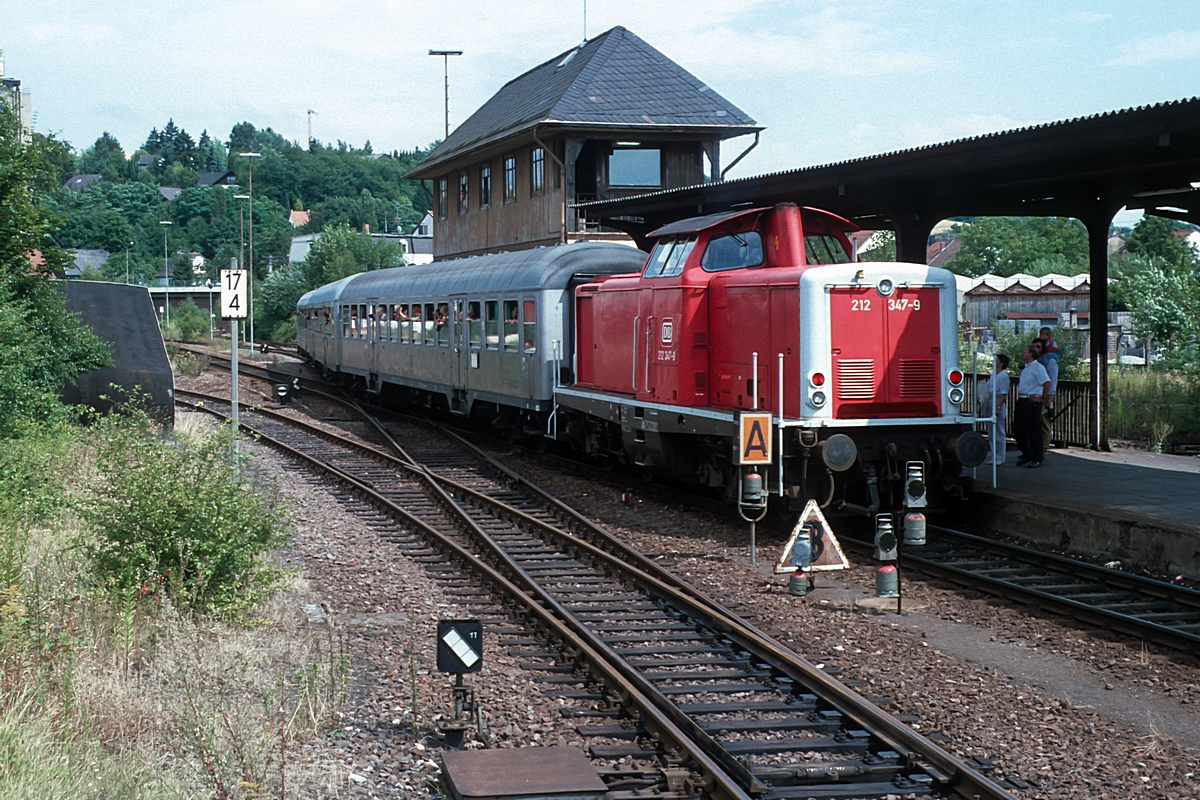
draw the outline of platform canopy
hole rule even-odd
[[[1089,230],[1091,308],[1107,309],[1107,237],[1113,217],[1123,206],[1200,225],[1200,97],[1186,99],[1066,120],[847,161],[577,205],[577,211],[591,220],[626,231],[641,242],[647,232],[682,217],[713,213],[748,205],[759,206],[790,202],[823,208],[851,219],[865,228],[895,230],[899,259],[924,264],[928,236],[935,223],[954,216],[1070,216],[1081,220]],[[1107,333],[1105,325],[1092,325],[1092,445],[1107,449]]]

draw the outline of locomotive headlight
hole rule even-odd
[[[809,399],[810,404],[815,408],[819,408],[823,407],[827,400],[825,393],[821,391],[817,391],[812,393]]]
[[[964,397],[964,393],[962,389],[958,388],[952,388],[949,392],[949,398],[952,404],[961,404]]]
[[[877,290],[880,295],[885,297],[890,295],[894,289],[894,284],[892,280],[888,278],[882,278],[877,285]]]

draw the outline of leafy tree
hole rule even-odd
[[[307,285],[313,288],[361,272],[404,265],[403,250],[399,245],[389,242],[376,243],[369,235],[352,230],[345,223],[325,228],[319,238],[314,241],[306,260],[302,266]]]
[[[897,258],[896,238],[894,231],[877,231],[871,238],[871,247],[862,254],[861,260],[871,262],[895,262]]]
[[[1162,350],[1168,361],[1194,368],[1200,367],[1200,355],[1196,352],[1200,340],[1200,287],[1192,270],[1188,267],[1172,263],[1160,258],[1149,258],[1142,269],[1131,274],[1122,281],[1133,318],[1136,333],[1142,337],[1153,337],[1155,347]]]
[[[58,389],[81,372],[109,363],[106,348],[90,329],[80,327],[75,316],[67,312],[63,297],[48,280],[54,270],[64,269],[71,259],[52,242],[59,223],[46,197],[59,189],[57,169],[53,154],[59,149],[51,137],[34,137],[28,145],[19,140],[20,124],[8,104],[0,104],[0,323],[0,437],[12,437],[29,423],[54,419],[66,413],[58,398]],[[39,249],[45,264],[35,268],[31,256]]]
[[[1125,245],[1128,253],[1149,258],[1157,258],[1169,264],[1196,267],[1197,255],[1188,243],[1173,232],[1184,227],[1167,218],[1146,214],[1137,224],[1127,238]]]
[[[193,340],[198,339],[208,332],[210,323],[207,317],[207,313],[196,306],[191,297],[187,297],[184,301],[174,308],[172,312],[172,324],[178,333],[179,337],[185,340]]]
[[[962,247],[951,267],[958,273],[974,277],[990,273],[1007,277],[1019,273],[1044,275],[1053,272],[1073,274],[1088,268],[1088,244],[1086,227],[1076,219],[1057,217],[983,217],[973,224],[964,226],[961,233]]]
[[[78,168],[81,173],[100,174],[103,181],[114,183],[123,183],[128,174],[128,164],[124,153],[118,140],[108,132],[104,132],[100,138],[80,156]]]

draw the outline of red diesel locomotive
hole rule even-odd
[[[555,433],[589,455],[720,490],[731,503],[749,472],[757,472],[785,510],[815,497],[824,506],[865,513],[901,505],[906,487],[962,495],[961,468],[979,465],[988,453],[985,440],[974,431],[974,418],[961,412],[964,377],[958,366],[955,280],[951,272],[918,264],[853,262],[847,234],[857,226],[829,212],[783,204],[692,218],[667,225],[649,234],[655,245],[640,274],[600,276],[575,289],[573,385],[556,387]],[[742,466],[742,415],[769,413],[770,465]]]

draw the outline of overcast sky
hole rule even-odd
[[[1200,3],[1195,0],[1120,2],[1008,2],[1004,0],[825,2],[797,0],[589,0],[586,31],[593,36],[617,24],[627,27],[766,126],[761,145],[730,174],[734,177],[835,161],[1080,115],[1200,95]],[[451,125],[460,122],[510,79],[580,42],[584,35],[584,0],[212,0],[186,3],[169,0],[6,0],[0,37],[7,73],[32,92],[36,125],[83,148],[108,130],[131,152],[170,118],[197,137],[203,128],[225,140],[233,124],[245,119],[299,141],[306,136],[306,108],[317,110],[312,133],[323,141],[371,142],[377,151],[425,146],[443,133],[442,60],[427,56],[429,48],[462,49],[466,55],[451,60]],[[749,139],[727,141],[722,159],[728,164]]]

